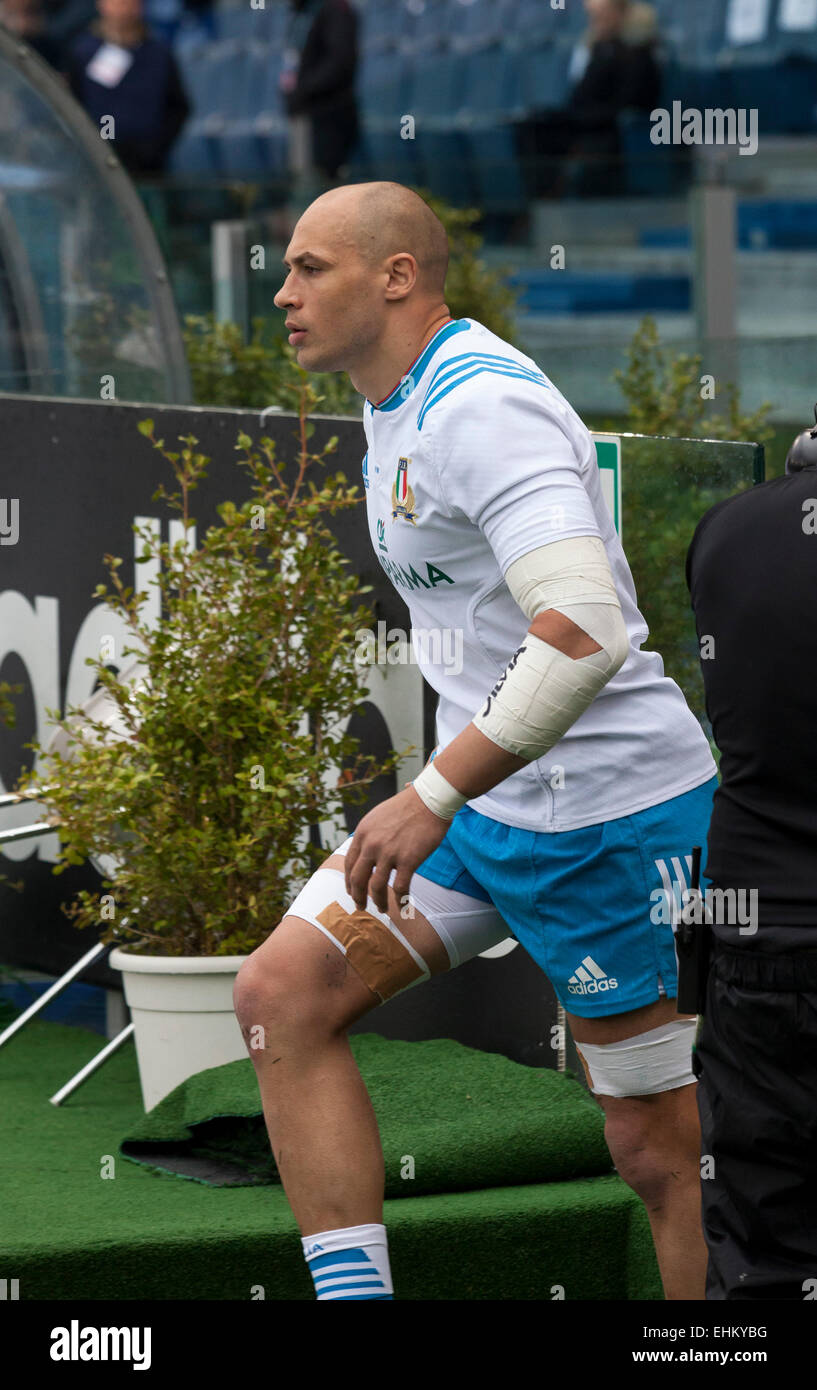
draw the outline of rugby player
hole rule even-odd
[[[409,607],[413,628],[462,632],[463,665],[456,675],[421,652],[417,663],[439,697],[434,754],[415,781],[367,814],[310,879],[270,937],[245,961],[236,980],[235,1007],[245,1038],[261,1023],[266,1048],[252,1049],[271,1145],[320,1300],[393,1298],[383,1213],[384,1163],[375,1114],[349,1045],[346,1028],[386,999],[467,960],[513,934],[548,976],[565,1010],[591,1089],[605,1112],[605,1137],[617,1171],[646,1205],[667,1299],[704,1298],[706,1256],[700,1217],[699,1128],[691,1053],[696,1019],[676,1013],[676,960],[672,924],[654,908],[654,893],[683,883],[692,845],[704,842],[717,776],[707,739],[658,653],[640,650],[648,634],[625,556],[602,495],[593,439],[575,412],[535,362],[471,318],[452,319],[443,297],[449,250],[444,227],[420,197],[398,183],[374,182],[335,188],[317,198],[300,216],[285,255],[286,279],[276,297],[303,369],[346,372],[365,400],[365,496],[374,551]]]

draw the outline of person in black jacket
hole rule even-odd
[[[114,118],[114,137],[110,144],[124,165],[133,173],[154,173],[162,171],[171,147],[190,110],[174,55],[166,42],[152,35],[143,21],[141,0],[97,0],[99,19],[74,41],[70,51],[67,76],[72,91],[93,121],[99,125],[105,116]]]
[[[518,128],[518,149],[526,170],[529,196],[538,197],[569,192],[579,196],[614,196],[620,189],[620,142],[618,121],[622,111],[651,111],[660,103],[661,73],[656,54],[657,34],[653,7],[635,0],[584,0],[590,23],[586,37],[574,52],[571,67],[574,83],[565,107],[554,111],[544,105]],[[574,160],[573,184],[568,188],[565,160]]]
[[[779,477],[716,504],[700,520],[687,553],[686,574],[699,639],[708,718],[721,756],[721,784],[715,791],[707,842],[706,879],[724,896],[709,906],[710,965],[693,1062],[702,1135],[702,1215],[709,1256],[706,1296],[710,1300],[812,1299],[817,1288],[817,776],[814,699],[817,670],[817,629],[813,613],[817,571],[817,433],[810,445],[812,464]]]
[[[295,16],[289,41],[299,53],[298,69],[283,73],[282,85],[286,107],[290,117],[307,117],[311,138],[311,165],[326,178],[335,179],[356,144],[359,131],[355,83],[356,76],[358,17],[349,0],[290,0]]]

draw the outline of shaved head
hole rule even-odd
[[[402,252],[412,254],[417,264],[417,285],[421,292],[435,298],[443,298],[448,262],[448,238],[442,222],[420,196],[412,190],[396,182],[378,181],[340,187],[321,195],[310,207],[318,210],[322,204],[334,204],[344,215],[346,237],[351,240],[362,259],[370,266],[380,265],[387,258]]]
[[[283,262],[289,274],[274,300],[277,308],[287,310],[286,326],[300,366],[309,371],[347,371],[358,390],[378,393],[368,399],[379,400],[381,383],[389,388],[433,332],[451,316],[443,299],[448,260],[448,237],[441,221],[418,193],[396,182],[380,181],[338,186],[315,198],[296,222]]]

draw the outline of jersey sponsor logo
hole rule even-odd
[[[362,460],[362,471],[364,487],[367,491],[370,487],[370,483],[368,473],[368,451]]]
[[[379,549],[385,552],[388,548],[385,539],[385,523],[382,518],[378,518],[376,526],[376,530]]]
[[[396,476],[391,495],[393,520],[400,516],[416,526],[415,495],[408,482],[407,470],[411,457],[399,457]]]
[[[568,979],[568,993],[579,995],[595,994],[618,988],[618,982],[616,978],[609,977],[603,969],[588,955],[583,960],[572,976]]]
[[[433,588],[444,581],[452,585],[456,582],[440,568],[429,561],[418,562],[425,565],[426,579],[419,574],[412,563],[408,566],[408,570],[385,556],[379,555],[380,562],[386,573],[396,587],[413,590],[421,586],[426,589]]]

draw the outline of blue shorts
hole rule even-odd
[[[509,930],[549,978],[562,1005],[570,1013],[583,1017],[603,1017],[636,1009],[677,993],[677,967],[671,910],[689,884],[693,845],[700,845],[704,860],[713,796],[720,779],[715,775],[702,785],[636,813],[575,830],[543,833],[517,828],[482,815],[466,805],[455,816],[444,840],[415,872],[441,886],[494,905]],[[701,874],[700,887],[704,893],[709,881]]]

